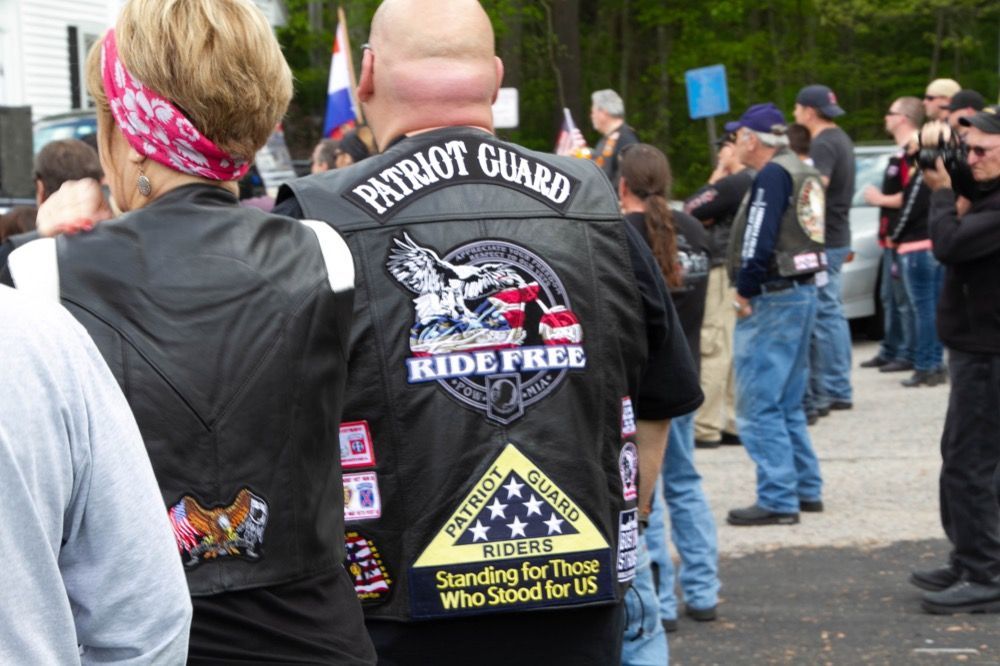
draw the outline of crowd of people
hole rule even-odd
[[[670,161],[625,122],[624,102],[612,89],[593,93],[591,119],[601,138],[587,161],[532,151],[495,137],[490,109],[504,74],[488,17],[476,0],[384,0],[373,18],[357,91],[369,124],[314,147],[311,175],[283,184],[273,205],[240,206],[238,185],[292,98],[291,72],[264,17],[250,0],[129,0],[86,60],[87,84],[98,109],[96,148],[74,139],[48,144],[35,159],[38,207],[0,230],[0,332],[12,362],[0,378],[7,399],[0,436],[0,508],[13,596],[0,604],[0,663],[192,663],[461,664],[504,664],[530,653],[529,663],[665,664],[680,612],[697,622],[717,619],[720,584],[716,525],[695,464],[695,450],[742,444],[758,470],[754,502],[727,512],[732,526],[795,525],[804,513],[824,512],[822,475],[807,425],[852,405],[850,334],[840,300],[840,272],[850,252],[849,212],[855,180],[852,142],[836,121],[844,112],[830,87],[813,83],[798,92],[791,122],[774,102],[755,103],[724,127],[713,172],[679,210],[672,208]],[[901,149],[865,200],[880,209],[886,335],[878,355],[861,366],[913,372],[906,386],[939,385],[950,373],[952,390],[942,442],[941,521],[954,549],[946,567],[912,573],[928,612],[1000,611],[1000,329],[1000,115],[976,93],[937,79],[920,99],[902,96],[889,106],[885,126]]]

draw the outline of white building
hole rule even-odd
[[[31,106],[34,119],[75,109],[87,108],[91,105],[86,92],[84,65],[88,49],[112,24],[124,0],[0,0],[0,106]],[[284,22],[284,9],[280,0],[254,0],[273,24],[278,25]]]

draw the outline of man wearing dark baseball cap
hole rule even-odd
[[[803,399],[808,375],[807,362],[810,334],[817,307],[815,276],[823,267],[823,187],[818,172],[789,151],[785,120],[780,110],[770,103],[751,106],[738,121],[726,124],[725,131],[738,131],[736,149],[741,161],[758,172],[733,222],[727,260],[729,276],[736,289],[734,304],[738,319],[735,329],[733,363],[735,382],[737,428],[744,447],[757,466],[757,491],[754,505],[730,510],[727,519],[730,524],[745,526],[798,524],[801,511],[822,511],[822,481],[818,460],[812,447],[803,410]]]
[[[1000,612],[1000,510],[995,479],[1000,478],[1000,356],[1000,226],[1000,106],[988,106],[958,122],[966,129],[967,162],[981,195],[964,204],[961,217],[951,177],[940,158],[934,169],[924,169],[924,179],[931,191],[929,226],[934,255],[945,267],[937,311],[937,329],[942,343],[947,347],[951,391],[941,441],[942,468],[939,480],[940,512],[944,531],[953,547],[946,564],[938,568],[913,571],[910,581],[927,592],[921,597],[924,610],[933,613]]]
[[[951,101],[945,108],[948,112],[948,122],[954,130],[964,133],[960,128],[960,120],[974,115],[985,107],[985,101],[982,95],[977,91],[970,89],[963,89],[957,93],[952,97]]]
[[[809,153],[826,186],[826,233],[827,279],[818,276],[818,308],[812,341],[810,385],[807,389],[806,408],[810,421],[837,409],[852,408],[851,363],[851,340],[849,327],[843,311],[840,289],[841,269],[850,252],[851,236],[849,214],[854,192],[855,171],[854,148],[851,138],[832,120],[845,114],[832,90],[824,85],[815,84],[804,87],[798,93],[794,110],[795,121],[809,130],[812,139]]]

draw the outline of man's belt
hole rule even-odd
[[[786,291],[802,285],[814,284],[815,280],[813,274],[791,278],[783,278],[769,281],[762,284],[761,289],[762,294],[771,294]]]

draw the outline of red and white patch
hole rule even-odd
[[[367,421],[346,422],[341,424],[339,434],[341,465],[343,469],[352,469],[375,466],[375,457],[372,437]]]
[[[343,474],[344,506],[345,522],[356,521],[379,518],[381,514],[381,498],[376,474],[372,472]]]
[[[637,431],[634,409],[630,397],[622,397],[621,430],[621,435],[623,439],[635,435]]]

